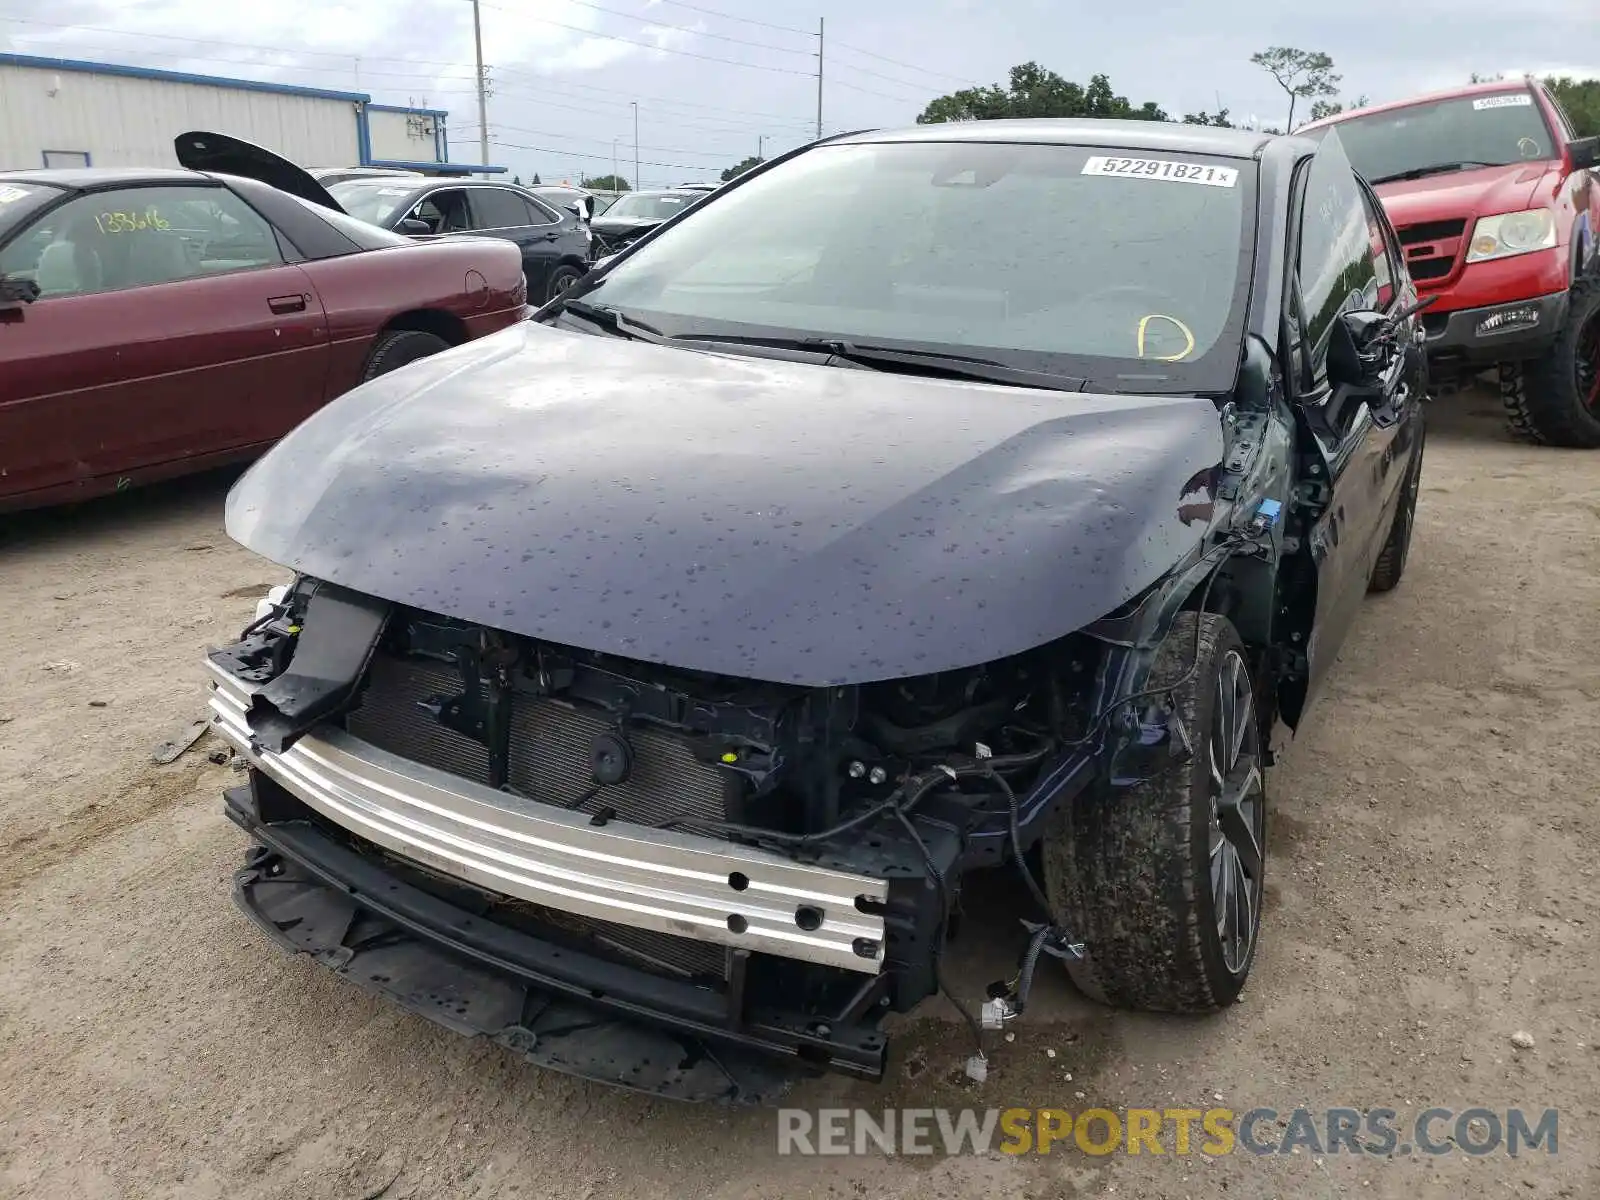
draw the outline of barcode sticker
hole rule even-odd
[[[1095,155],[1088,158],[1081,173],[1085,175],[1096,175],[1178,182],[1230,188],[1236,186],[1238,169],[1179,161]]]
[[[1478,111],[1510,107],[1519,107],[1532,106],[1532,96],[1526,92],[1479,97],[1472,102],[1473,109]]]

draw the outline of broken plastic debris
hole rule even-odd
[[[163,765],[173,762],[200,739],[209,727],[209,719],[202,717],[191,722],[187,729],[175,737],[159,744],[152,753],[152,762]]]
[[[982,1083],[987,1080],[987,1059],[982,1053],[968,1057],[965,1066],[965,1074],[975,1082]]]

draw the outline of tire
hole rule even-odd
[[[1576,281],[1570,289],[1567,317],[1553,345],[1541,357],[1523,363],[1502,365],[1499,372],[1500,390],[1509,428],[1514,435],[1536,443],[1555,447],[1589,449],[1600,448],[1600,277],[1590,275]]]
[[[1420,486],[1425,439],[1425,433],[1419,429],[1418,443],[1402,487],[1400,501],[1388,535],[1374,566],[1368,587],[1369,594],[1392,591],[1403,578],[1414,527],[1415,514]]]
[[[369,355],[362,377],[364,383],[415,361],[449,348],[450,343],[434,334],[415,330],[393,330],[379,335]]]
[[[1155,777],[1118,793],[1093,788],[1077,797],[1042,843],[1046,890],[1067,932],[1085,944],[1085,959],[1067,965],[1073,981],[1091,998],[1120,1007],[1163,1012],[1205,1012],[1235,1001],[1249,975],[1259,934],[1265,840],[1265,808],[1260,711],[1246,651],[1231,622],[1219,614],[1183,612],[1156,653],[1151,684],[1173,683],[1173,695],[1193,752],[1174,737],[1170,759]],[[1229,736],[1218,721],[1229,710],[1243,719],[1235,728],[1239,751],[1223,780],[1235,801],[1232,838],[1222,833],[1210,759],[1218,739]],[[1255,846],[1255,877],[1251,880],[1232,839]],[[1224,937],[1217,926],[1219,909],[1242,935]],[[1218,890],[1222,877],[1234,887],[1230,894]],[[1218,704],[1225,689],[1232,704]]]
[[[582,277],[583,273],[579,268],[569,265],[563,265],[556,268],[551,274],[547,291],[546,302],[552,300],[565,291],[574,283]]]

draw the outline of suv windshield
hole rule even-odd
[[[1380,182],[1436,168],[1442,171],[1553,158],[1555,153],[1550,132],[1531,92],[1519,91],[1467,96],[1402,107],[1338,122],[1323,129],[1308,131],[1309,136],[1319,137],[1329,128],[1337,128],[1352,165],[1371,182]]]
[[[401,178],[368,178],[340,181],[327,186],[327,191],[350,215],[364,222],[386,228],[399,216],[402,209],[409,209],[411,200],[419,190],[416,184]]]
[[[669,193],[643,193],[623,195],[608,210],[608,216],[638,220],[666,220],[702,198],[703,193],[689,192],[673,192]]]
[[[1185,153],[1110,150],[1067,145],[916,141],[819,146],[697,206],[693,215],[615,264],[597,283],[595,301],[676,337],[750,336],[834,339],[981,356],[1019,369],[1085,378],[1097,390],[1139,391],[1227,391],[1237,374],[1253,250],[1255,162]]]

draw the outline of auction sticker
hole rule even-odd
[[[1082,169],[1082,174],[1170,181],[1231,188],[1237,185],[1238,169],[1203,164],[1168,160],[1106,156],[1089,156]]]
[[[9,203],[26,197],[30,192],[21,188],[0,183],[0,203]]]
[[[1532,102],[1531,94],[1524,92],[1481,97],[1473,100],[1472,105],[1473,109],[1477,111],[1510,107],[1520,107],[1531,106]]]

